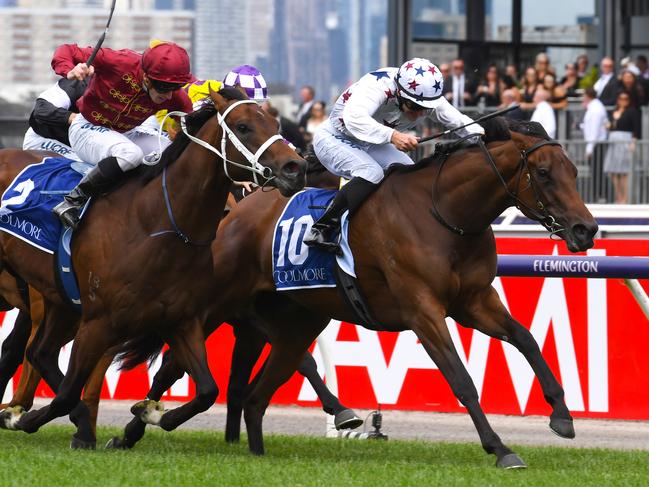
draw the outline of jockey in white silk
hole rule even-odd
[[[398,68],[393,67],[383,68],[368,73],[342,93],[336,102],[328,120],[319,127],[314,137],[314,151],[321,163],[333,173],[351,180],[336,196],[320,219],[314,224],[303,240],[308,245],[318,246],[337,253],[339,244],[334,241],[340,229],[340,219],[345,211],[349,209],[349,218],[384,178],[384,171],[392,164],[415,164],[406,152],[416,149],[419,140],[407,131],[415,127],[421,117],[429,117],[441,123],[447,128],[455,128],[474,122],[471,118],[461,113],[442,96],[443,78],[437,66],[425,59],[415,57]],[[456,130],[459,137],[473,134],[484,135],[484,129],[477,124]]]

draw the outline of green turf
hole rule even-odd
[[[454,444],[402,441],[379,442],[279,436],[266,436],[267,453],[263,458],[250,455],[245,444],[226,445],[221,432],[179,431],[168,433],[152,428],[133,451],[69,451],[68,444],[73,429],[67,427],[49,426],[32,435],[16,432],[0,431],[0,487],[13,485],[57,487],[62,485],[166,486],[270,486],[323,485],[335,487],[346,485],[388,486],[411,485],[477,485],[535,485],[565,486],[570,485],[649,485],[649,452],[550,448],[516,447],[515,451],[530,465],[527,470],[503,471],[494,467],[494,457],[485,454],[478,444]],[[98,434],[101,446],[119,430],[101,427]]]

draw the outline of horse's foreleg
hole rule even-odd
[[[113,332],[111,326],[103,321],[96,320],[83,323],[76,335],[72,348],[70,361],[67,373],[59,385],[56,398],[46,407],[24,414],[16,426],[25,432],[32,433],[36,431],[43,425],[55,418],[68,414],[75,419],[79,429],[75,435],[77,446],[82,446],[86,438],[80,436],[90,433],[88,408],[80,400],[82,389],[101,358],[110,346],[114,344]],[[94,447],[94,438],[86,447]]]
[[[444,318],[444,313],[429,305],[413,318],[412,327],[425,349],[447,381],[456,397],[466,408],[474,423],[484,449],[487,453],[497,455],[497,466],[505,468],[520,468],[526,466],[524,462],[504,444],[491,427],[480,405],[476,388],[471,378],[459,357],[449,334]]]
[[[91,435],[96,438],[96,427],[99,401],[102,388],[107,369],[109,368],[114,358],[110,353],[102,357],[97,364],[83,390],[83,402],[88,409],[88,417],[91,430]]]
[[[362,425],[363,421],[353,410],[341,404],[338,398],[329,389],[325,384],[318,372],[316,362],[311,354],[306,352],[298,368],[298,372],[306,378],[313,388],[321,402],[324,410],[327,414],[334,415],[334,422],[336,429],[353,429]]]
[[[537,343],[531,333],[511,316],[502,303],[494,288],[490,287],[486,292],[476,296],[465,308],[462,313],[466,315],[466,322],[463,316],[458,316],[459,321],[475,328],[488,335],[510,343],[522,353],[532,368],[540,383],[545,398],[552,408],[550,420],[550,428],[558,435],[565,438],[575,438],[575,433],[572,418],[565,402],[563,389],[555,377],[542,355]]]
[[[203,326],[200,321],[194,320],[189,326],[180,328],[178,333],[169,340],[170,347],[173,351],[174,359],[182,369],[188,372],[196,384],[196,396],[189,402],[177,408],[157,414],[156,423],[167,431],[173,430],[197,414],[206,410],[213,405],[218,395],[218,388],[208,367]],[[142,405],[142,412],[137,408],[132,408],[133,413],[141,416],[150,413],[145,403],[137,403]]]

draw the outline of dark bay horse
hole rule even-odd
[[[574,438],[573,420],[564,400],[564,392],[541,354],[532,334],[509,314],[491,284],[496,274],[496,246],[490,223],[512,204],[565,240],[571,252],[590,249],[598,226],[575,189],[577,170],[558,143],[551,141],[538,123],[517,123],[507,127],[502,119],[496,119],[486,126],[489,138],[488,151],[484,145],[452,151],[446,159],[429,158],[412,167],[402,167],[389,175],[353,218],[348,237],[354,255],[356,273],[370,308],[382,331],[413,330],[473,420],[485,452],[495,454],[499,468],[525,467],[525,463],[502,442],[490,425],[478,401],[477,391],[453,344],[445,322],[446,316],[497,339],[511,343],[525,356],[539,380],[544,396],[552,409],[549,426],[559,437]],[[250,450],[258,455],[263,453],[262,419],[273,393],[295,372],[305,351],[333,317],[353,323],[357,319],[334,288],[277,292],[273,281],[271,255],[274,227],[288,200],[277,194],[258,192],[243,200],[220,225],[212,249],[214,260],[214,283],[228,282],[228,287],[213,295],[208,322],[219,323],[240,306],[254,305],[255,311],[265,320],[272,345],[269,357],[246,400],[244,410]],[[173,378],[173,360],[161,369],[153,387],[165,390],[170,386],[156,381]]]
[[[63,300],[56,285],[51,256],[41,252],[8,234],[0,233],[0,263],[15,272],[44,296],[46,313],[45,320],[28,352],[28,357],[57,395],[49,406],[24,414],[16,424],[17,428],[31,433],[55,417],[71,413],[87,423],[87,409],[79,400],[82,389],[92,370],[106,352],[125,352],[132,364],[144,360],[164,342],[169,343],[182,367],[190,373],[198,385],[196,399],[164,416],[170,429],[210,406],[219,392],[207,366],[202,328],[205,319],[201,314],[213,289],[211,283],[201,282],[199,276],[212,267],[210,244],[224,208],[232,177],[250,179],[247,168],[255,163],[263,180],[288,196],[304,186],[305,162],[277,134],[277,122],[237,90],[225,89],[211,94],[212,104],[187,117],[188,128],[198,139],[182,135],[166,150],[157,166],[142,168],[115,192],[94,202],[75,235],[72,252],[82,298],[83,311],[76,335],[78,317]],[[39,154],[14,150],[0,152],[0,189],[4,190],[22,168],[41,159]],[[63,378],[56,361],[60,345],[75,337],[68,371]],[[75,436],[79,443],[95,444],[93,432],[80,427]],[[204,144],[221,140],[221,152]]]

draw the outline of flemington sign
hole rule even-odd
[[[633,419],[649,419],[649,358],[646,349],[649,339],[649,323],[625,286],[617,279],[582,279],[497,277],[494,286],[512,315],[531,331],[551,368],[564,387],[567,405],[576,416]],[[412,332],[394,333],[375,332],[346,323],[333,321],[323,334],[329,359],[335,364],[340,398],[349,407],[375,407],[378,403],[385,408],[438,411],[465,411]],[[473,379],[486,412],[510,414],[548,414],[550,410],[544,399],[538,382],[523,356],[511,345],[488,337],[477,331],[462,327],[449,318],[447,324],[459,355]],[[543,255],[531,263],[541,272],[557,272],[564,267],[575,272],[597,272],[596,257],[604,255],[629,256],[649,256],[649,245],[643,240],[600,240],[590,254],[594,259],[591,265],[576,264],[563,243],[542,239],[498,238],[497,243],[499,254]],[[159,359],[148,371],[143,365],[132,371],[120,373],[115,365],[108,371],[102,396],[123,399],[143,399],[159,363]],[[219,402],[225,401],[234,334],[229,326],[222,326],[208,341],[210,365],[220,388]],[[295,375],[273,398],[274,403],[316,406],[315,393],[301,376]],[[185,376],[166,394],[165,398],[184,400],[193,394],[193,383]],[[0,331],[0,340],[6,335],[12,317],[8,317]],[[319,348],[315,347],[314,354],[320,370],[324,370]],[[69,351],[67,345],[59,361],[66,364]],[[45,386],[41,386],[39,394],[51,395]],[[641,281],[645,289],[649,289],[649,281]]]

